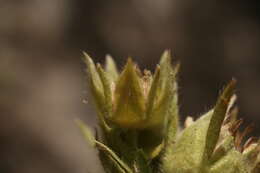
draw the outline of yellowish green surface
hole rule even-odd
[[[234,104],[235,100],[235,96],[234,92],[236,81],[232,80],[221,93],[214,107],[195,121],[189,116],[183,126],[179,124],[178,97],[178,89],[176,79],[179,65],[171,65],[170,51],[165,51],[163,54],[154,74],[146,70],[142,72],[133,61],[129,58],[121,73],[118,72],[116,65],[112,58],[108,55],[104,69],[100,64],[95,65],[93,61],[86,53],[84,59],[86,63],[91,93],[95,102],[99,122],[98,127],[97,134],[93,135],[87,125],[80,121],[78,123],[85,137],[89,144],[98,150],[100,159],[106,173],[260,173],[260,142],[251,137],[244,144],[243,139],[250,130],[249,126],[241,133],[238,128],[242,121],[236,119],[237,113]]]

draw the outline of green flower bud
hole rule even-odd
[[[186,119],[183,129],[179,127],[179,115],[176,75],[178,71],[179,65],[173,67],[171,64],[170,51],[165,51],[162,56],[160,62],[152,76],[151,72],[146,70],[142,72],[133,61],[129,58],[121,73],[118,72],[116,65],[111,56],[106,56],[106,62],[104,70],[100,64],[95,65],[91,58],[85,53],[85,58],[91,91],[97,108],[97,112],[101,134],[98,130],[95,138],[90,129],[80,121],[77,122],[85,138],[91,146],[98,149],[100,159],[104,168],[106,173],[220,173],[260,173],[260,141],[252,137],[243,144],[244,138],[252,128],[249,125],[242,133],[238,130],[243,120],[237,120],[238,109],[234,105],[236,98],[234,91],[236,81],[232,80],[223,91],[220,95],[213,109],[201,116],[197,121],[190,117]]]
[[[134,64],[130,58],[128,60],[121,74],[118,75],[115,63],[110,56],[108,56],[105,71],[99,64],[95,65],[89,56],[85,54],[92,91],[95,101],[99,111],[109,124],[131,129],[142,129],[165,126],[166,120],[168,117],[168,108],[174,96],[174,84],[176,72],[172,68],[170,60],[170,55],[167,50],[163,55],[160,65],[157,68],[154,76],[153,77],[149,71],[145,71],[143,76],[141,73],[139,68]]]

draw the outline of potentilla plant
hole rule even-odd
[[[160,62],[157,66],[154,74],[147,70],[141,71],[133,61],[129,58],[121,73],[118,72],[116,65],[110,56],[107,57],[104,68],[99,64],[95,65],[92,59],[86,53],[84,59],[86,63],[89,80],[90,89],[96,106],[96,112],[98,119],[98,127],[94,136],[88,126],[81,121],[77,121],[86,139],[90,145],[98,150],[100,160],[106,173],[260,173],[260,141],[252,137],[245,141],[245,136],[252,130],[250,125],[241,132],[238,130],[243,120],[237,118],[237,109],[234,105],[236,98],[234,91],[236,82],[234,79],[229,82],[220,95],[214,107],[195,121],[191,116],[187,118],[183,125],[179,125],[178,90],[178,86],[176,81],[179,65],[171,65],[170,51],[165,51],[162,56]]]

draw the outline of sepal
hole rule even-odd
[[[113,122],[122,127],[129,128],[141,128],[145,119],[145,101],[141,86],[140,79],[138,75],[137,76],[136,68],[134,64],[131,59],[128,59],[128,61],[125,67],[116,84],[116,86],[114,98],[114,113],[112,119]]]

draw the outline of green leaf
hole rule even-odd
[[[155,74],[155,78],[150,91],[151,95],[149,95],[152,100],[149,100],[151,107],[148,107],[149,115],[149,122],[147,123],[149,127],[159,126],[159,127],[163,126],[167,127],[167,124],[165,124],[168,120],[170,113],[170,119],[178,119],[178,118],[174,116],[178,116],[175,111],[178,109],[175,103],[177,104],[177,96],[176,92],[177,86],[175,82],[178,69],[179,68],[175,68],[173,71],[171,64],[171,60],[169,51],[165,51],[160,62],[160,68],[157,68],[159,73]]]
[[[230,100],[234,93],[234,90],[236,82],[235,80],[232,80],[227,86],[222,93],[217,101],[209,126],[207,131],[206,144],[204,154],[205,163],[211,156],[215,148],[218,141],[222,124],[225,118]]]
[[[118,71],[115,63],[113,59],[110,55],[107,55],[106,58],[105,69],[109,76],[111,80],[111,81],[115,81],[114,82],[118,79]]]
[[[160,69],[160,66],[157,66],[153,79],[151,87],[149,91],[148,97],[147,99],[146,110],[147,110],[146,112],[148,119],[151,115],[151,113],[153,109],[156,99],[157,90],[159,86]]]
[[[92,90],[94,91],[94,95],[96,100],[101,103],[104,102],[104,91],[102,83],[98,73],[97,72],[96,67],[94,63],[90,57],[87,53],[83,52],[85,57],[85,59],[84,59],[87,66],[87,71],[90,79],[91,85]]]
[[[173,86],[170,88],[172,88],[171,93],[172,91],[173,96],[171,100],[169,112],[169,118],[167,126],[168,130],[166,137],[166,145],[171,145],[175,140],[179,125],[179,115],[178,98],[178,88],[176,80],[176,75],[179,69],[179,65],[178,65],[174,68],[173,73],[173,77],[172,82],[173,80]]]
[[[101,152],[105,152],[106,155],[109,156],[110,159],[113,159],[113,162],[117,168],[121,168],[120,169],[119,171],[124,170],[125,172],[126,173],[133,173],[133,172],[119,157],[108,147],[102,143],[98,141],[94,141],[96,142],[96,145],[100,151]]]
[[[172,71],[171,62],[171,56],[170,51],[166,50],[161,57],[160,63],[159,64],[161,69],[159,81],[159,86],[157,90],[160,96],[162,94],[166,86],[169,81],[168,82],[169,78],[169,73],[170,75]]]
[[[162,55],[160,61],[159,65],[160,64],[162,67],[164,65],[169,66],[171,63],[171,54],[170,50],[165,50]]]
[[[97,112],[100,124],[102,129],[106,131],[109,131],[110,127],[108,126],[104,116],[105,115],[107,114],[107,109],[105,97],[104,92],[103,84],[97,71],[96,67],[94,63],[87,53],[83,52],[85,57],[85,59],[84,59],[87,66],[87,71],[89,79],[91,94],[93,95],[97,108],[98,112]]]
[[[156,100],[156,102],[149,118],[147,124],[148,128],[162,127],[166,127],[167,125],[168,124],[164,124],[168,121],[169,110],[171,106],[172,100],[174,94],[172,90],[173,86],[173,83],[171,79],[167,79],[170,81],[166,83],[166,84],[164,92],[158,100]]]
[[[214,152],[211,158],[210,159],[210,164],[214,164],[215,162],[219,160],[226,155],[227,155],[227,154],[230,150],[234,148],[234,137],[230,135],[226,136],[228,137],[225,137],[222,142]]]
[[[106,107],[105,112],[103,113],[108,114],[104,116],[108,117],[111,117],[112,115],[112,95],[111,84],[109,80],[108,74],[103,70],[100,64],[98,64],[97,67],[97,71],[99,75],[101,80],[104,87],[105,104],[104,106]]]
[[[162,56],[160,64],[157,68],[155,73],[153,82],[150,91],[148,98],[149,99],[147,109],[147,114],[148,120],[146,124],[147,130],[141,133],[141,140],[145,144],[146,152],[148,147],[148,154],[153,157],[157,156],[166,144],[167,146],[169,141],[174,139],[176,134],[178,126],[178,117],[177,92],[176,75],[178,70],[178,66],[173,69],[171,65],[170,53],[167,50]],[[164,141],[166,137],[166,142]]]
[[[171,132],[172,134],[176,134],[176,130],[172,130],[173,128],[177,130],[177,125],[176,120],[174,123],[174,117],[173,112],[170,111],[174,103],[173,104],[173,99],[175,95],[175,91],[173,86],[175,78],[174,73],[170,71],[168,75],[168,80],[166,83],[163,93],[161,93],[160,97],[156,97],[152,95],[154,99],[153,107],[149,109],[151,109],[150,114],[146,115],[148,116],[147,120],[145,124],[146,128],[142,131],[140,133],[142,143],[144,147],[144,151],[151,157],[156,157],[160,152],[163,149],[165,136],[167,135],[169,116],[169,115],[173,116],[172,118],[171,116]],[[154,94],[153,89],[159,89],[157,88],[152,88],[157,85],[158,81],[157,76],[159,76],[159,72],[155,76],[154,82],[156,82],[154,86],[153,84],[151,90]]]
[[[95,145],[95,138],[92,133],[90,129],[85,123],[80,120],[77,120],[75,121],[76,123],[79,127],[85,139],[90,145],[90,146],[94,147]]]
[[[167,147],[165,153],[162,164],[163,168],[165,172],[184,173],[188,172],[195,173],[201,173],[200,170],[200,166],[203,159],[203,154],[205,146],[207,131],[210,120],[213,113],[213,111],[210,111],[204,115],[188,127],[184,129],[182,133],[178,138],[176,141],[172,141],[173,144]]]
[[[112,119],[116,124],[122,127],[131,128],[142,128],[143,126],[143,122],[145,118],[145,101],[143,93],[141,86],[140,79],[136,72],[135,66],[130,58],[128,61],[124,69],[117,82],[116,87],[114,101],[114,105],[115,111],[113,116]]]
[[[168,113],[171,105],[171,101],[173,97],[172,89],[173,87],[173,83],[171,78],[169,77],[164,89],[163,93],[158,93],[161,94],[156,96],[158,97],[154,101],[152,109],[148,118],[147,117],[148,121],[147,124],[148,128],[153,128],[157,127],[161,128],[162,127],[166,127],[165,122],[167,121],[168,117]]]
[[[223,157],[218,161],[210,168],[209,173],[249,173],[250,171],[250,170],[241,153],[237,151],[237,150],[233,148],[233,149],[228,152],[226,156]]]

